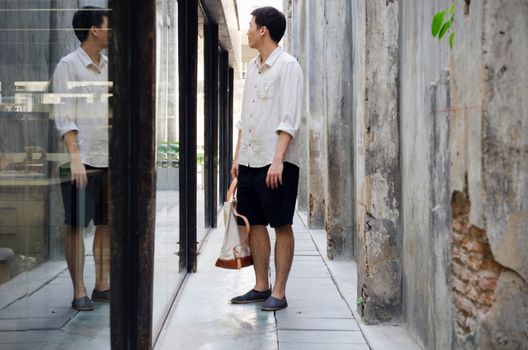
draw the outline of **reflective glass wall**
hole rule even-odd
[[[107,47],[111,31],[108,27],[109,12],[106,1],[49,1],[10,0],[0,2],[0,296],[0,348],[28,348],[109,347],[109,300],[110,240],[108,206],[111,201],[108,190],[108,132],[111,119],[109,100],[112,94],[112,85],[108,77]],[[77,12],[77,34],[72,27],[72,19]],[[79,8],[87,5],[97,6],[101,9],[88,8],[78,13]]]
[[[201,6],[198,8],[198,46],[197,85],[197,147],[196,151],[197,169],[197,240],[199,245],[203,242],[210,226],[206,221],[206,173],[207,169],[205,161],[206,117],[207,119],[205,102],[206,92],[205,87],[206,77],[205,66],[206,62],[205,51],[205,45],[206,19],[205,14]]]
[[[154,272],[153,321],[154,339],[159,332],[186,271],[179,269],[179,172],[180,168],[179,159],[180,154],[178,105],[179,93],[178,58],[178,11],[177,2],[170,0],[157,0],[157,11],[156,98],[156,175],[157,182]]]

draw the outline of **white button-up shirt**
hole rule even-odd
[[[96,167],[108,167],[108,138],[109,109],[108,100],[109,95],[108,68],[108,58],[101,53],[100,64],[96,65],[81,47],[61,59],[56,68],[53,76],[52,87],[56,102],[53,113],[56,126],[62,136],[71,131],[78,131],[77,140],[82,163]]]
[[[296,59],[278,47],[272,53],[263,64],[259,56],[252,60],[248,66],[243,98],[241,118],[235,126],[242,131],[241,135],[238,164],[251,167],[263,167],[272,163],[278,142],[278,135],[279,131],[286,132],[293,137],[284,157],[284,161],[299,165],[298,148],[296,138],[301,122],[301,115],[303,95],[303,78],[301,69]]]

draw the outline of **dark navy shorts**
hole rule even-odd
[[[61,189],[65,215],[64,224],[71,226],[81,228],[87,227],[92,219],[95,225],[108,225],[108,168],[97,168],[85,165],[87,173],[88,183],[85,188],[78,188],[76,184],[72,183],[69,163],[60,167],[61,183]]]
[[[291,163],[285,162],[282,177],[283,183],[276,189],[268,188],[265,181],[270,165],[259,168],[255,168],[239,165],[239,169],[237,191],[237,211],[242,215],[246,216],[251,225],[269,225],[274,228],[293,224],[293,219],[297,196],[299,177],[299,167]],[[238,225],[244,225],[243,221],[238,218]]]

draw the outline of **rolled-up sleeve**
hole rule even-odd
[[[301,115],[303,100],[303,78],[301,69],[299,65],[296,61],[292,61],[285,66],[281,76],[280,95],[280,123],[276,129],[276,133],[285,132],[295,138],[301,124]]]
[[[55,94],[56,102],[53,107],[53,115],[55,120],[55,124],[61,136],[71,131],[77,131],[78,127],[76,121],[76,99],[71,96],[66,96],[69,94],[74,94],[68,86],[68,81],[73,81],[74,79],[73,75],[67,63],[61,61],[58,64],[53,75],[52,84],[52,92]]]

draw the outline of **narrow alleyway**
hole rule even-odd
[[[199,272],[188,277],[159,338],[156,350],[173,349],[176,343],[181,349],[228,349],[237,348],[260,349],[299,349],[302,342],[302,349],[330,349],[365,350],[369,347],[352,312],[338,290],[327,267],[316,246],[309,231],[297,215],[293,224],[296,237],[295,257],[288,285],[287,294],[289,305],[287,309],[274,313],[268,313],[260,311],[260,304],[232,305],[228,302],[233,295],[244,292],[254,284],[254,276],[250,268],[239,271],[222,270],[214,266],[222,241],[222,229],[217,229],[211,233],[205,243],[198,261]]]

